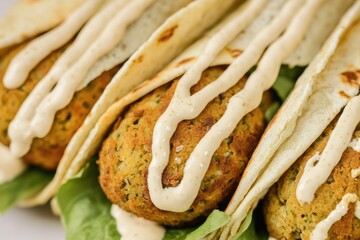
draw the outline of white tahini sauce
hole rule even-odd
[[[358,201],[358,198],[356,194],[349,193],[345,195],[344,195],[341,201],[337,205],[335,209],[329,214],[327,218],[318,223],[313,231],[310,236],[310,240],[323,240],[327,239],[329,230],[333,224],[341,219],[348,212],[348,208],[350,203],[354,203]]]
[[[111,214],[116,221],[118,231],[121,236],[121,240],[162,240],[165,233],[165,229],[157,223],[138,217],[124,210],[117,206],[118,205],[113,204],[111,208]]]
[[[360,120],[360,96],[356,96],[350,100],[340,117],[332,133],[331,134],[326,146],[317,163],[309,160],[306,164],[304,172],[300,179],[299,183],[296,190],[296,194],[297,198],[300,203],[309,203],[313,200],[316,190],[327,180],[335,166],[337,165],[350,142],[354,131]]]
[[[217,80],[190,97],[190,88],[199,81],[202,72],[208,68],[217,55],[260,11],[266,1],[251,1],[248,8],[232,22],[231,22],[210,40],[204,52],[180,80],[178,84],[172,100],[164,114],[160,117],[154,128],[152,149],[153,157],[149,167],[148,184],[151,199],[155,206],[163,210],[178,212],[186,211],[190,207],[197,195],[203,178],[208,168],[213,154],[225,138],[229,136],[241,118],[254,109],[260,104],[263,92],[274,84],[282,62],[300,43],[316,11],[323,1],[289,1],[273,21],[255,37],[247,48],[227,69]],[[275,43],[270,46],[259,63],[257,69],[250,77],[246,83],[244,89],[231,98],[224,115],[200,141],[186,162],[183,179],[177,187],[163,188],[162,181],[162,173],[168,163],[170,139],[176,129],[179,122],[186,119],[192,119],[199,115],[209,102],[220,93],[225,91],[235,84],[252,67],[258,62],[266,48],[279,37]]]
[[[44,137],[50,131],[56,112],[68,105],[71,101],[75,92],[80,90],[88,84],[84,79],[89,70],[99,59],[110,51],[121,41],[128,26],[139,18],[144,11],[152,4],[154,0],[136,0],[132,1],[120,0],[112,3],[90,20],[73,44],[55,64],[48,74],[36,87],[26,100],[15,118],[11,123],[9,129],[9,136],[11,140],[10,148],[12,153],[16,156],[20,157],[24,155],[29,151],[32,141],[36,137]]]
[[[22,135],[28,131],[31,119],[33,118],[36,112],[36,108],[47,94],[51,91],[61,77],[88,48],[92,44],[92,40],[96,38],[103,30],[116,13],[123,7],[127,0],[118,0],[109,4],[97,13],[83,28],[74,42],[60,57],[48,73],[35,87],[23,103],[9,127],[9,134],[11,139],[21,139]],[[12,151],[20,156],[24,154],[24,153],[16,150]],[[20,136],[16,137],[16,133],[20,133]],[[28,149],[24,149],[25,153],[29,150]]]
[[[177,153],[181,151],[184,147],[183,145],[180,145],[176,147],[176,151]]]
[[[360,203],[359,199],[356,203],[355,207],[355,211],[354,214],[356,218],[360,219]]]
[[[360,138],[355,138],[349,143],[349,147],[353,148],[354,150],[360,153]]]
[[[20,174],[26,169],[26,164],[20,159],[16,157],[12,154],[11,153],[7,147],[0,143],[0,184],[4,183],[13,179]]]
[[[78,9],[67,18],[61,25],[32,41],[18,54],[15,57],[11,62],[4,76],[3,80],[4,86],[10,89],[20,87],[25,81],[32,70],[47,56],[53,51],[67,43],[79,30],[86,22],[97,10],[103,1],[101,0],[88,0]]]
[[[352,169],[351,172],[351,176],[352,178],[356,178],[360,176],[360,168],[356,168],[358,169]]]

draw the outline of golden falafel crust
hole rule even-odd
[[[43,138],[38,138],[34,139],[30,150],[22,159],[29,164],[37,166],[47,170],[55,170],[62,156],[67,145],[72,137],[83,122],[93,106],[118,69],[114,68],[108,72],[106,72],[93,81],[85,88],[75,94],[73,99],[69,105],[58,112],[55,117],[54,123],[49,133]],[[25,47],[27,43],[18,46],[9,52],[0,59],[0,107],[1,111],[0,118],[0,142],[8,146],[10,142],[8,135],[8,128],[10,123],[26,98],[39,81],[44,77],[66,48],[66,46],[55,51],[40,63],[36,67],[30,74],[25,83],[20,87],[16,89],[8,89],[4,87],[2,80],[7,68],[11,61],[19,51]]]
[[[130,106],[117,121],[111,134],[104,142],[98,163],[100,167],[100,183],[109,200],[124,209],[137,215],[157,222],[163,225],[178,227],[198,223],[212,211],[228,201],[237,186],[243,171],[265,128],[265,121],[263,111],[259,108],[246,115],[229,137],[222,142],[220,147],[215,153],[201,186],[198,196],[188,211],[182,213],[178,213],[160,210],[154,206],[150,199],[147,183],[147,173],[151,158],[152,133],[157,120],[167,107],[174,93],[178,80],[174,81],[155,90]],[[164,187],[173,187],[178,185],[182,179],[185,163],[198,142],[221,117],[231,96],[243,89],[246,79],[244,78],[233,87],[210,102],[202,113],[195,119],[181,122],[171,139],[170,148],[170,159],[162,178]],[[200,90],[220,76],[226,67],[213,67],[204,72],[199,83],[191,88],[192,94]],[[272,101],[267,92],[265,99]]]
[[[269,234],[278,239],[301,239],[305,240],[310,239],[310,235],[318,223],[326,218],[341,200],[344,195],[348,193],[354,193],[360,196],[360,179],[351,177],[351,170],[360,167],[360,153],[349,147],[342,156],[341,160],[334,169],[327,181],[316,192],[314,200],[309,204],[300,205],[296,197],[296,189],[299,181],[303,173],[306,162],[317,152],[322,152],[325,147],[328,140],[337,120],[336,118],[312,145],[293,165],[270,190],[264,200],[264,210],[265,220]],[[329,236],[328,239],[351,240],[356,239],[360,239],[360,220],[354,216],[354,212],[355,204],[350,204],[348,213],[333,225],[328,232]],[[360,124],[353,136],[360,137]]]

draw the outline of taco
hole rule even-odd
[[[360,239],[359,227],[360,223],[359,184],[358,180],[360,163],[359,144],[359,136],[360,106],[359,95],[360,77],[359,73],[360,59],[359,51],[360,3],[356,2],[350,10],[345,14],[340,23],[317,56],[298,81],[296,87],[271,123],[263,136],[248,165],[232,202],[228,207],[227,213],[231,215],[231,220],[219,233],[220,239],[227,239],[237,233],[239,228],[246,222],[246,218],[257,205],[263,197],[262,207],[265,221],[270,236],[279,239]]]
[[[105,234],[111,239],[119,239],[119,232],[126,239],[199,239],[225,225],[230,217],[217,209],[224,209],[233,195],[248,162],[265,128],[266,119],[289,93],[293,83],[316,54],[345,11],[353,2],[323,1],[255,1],[239,4],[217,25],[207,32],[179,55],[166,68],[154,73],[152,77],[112,105],[101,117],[77,153],[68,170],[56,198],[69,239],[96,238]],[[133,56],[127,68],[116,76],[123,81],[130,79],[140,67],[135,60],[137,56]],[[172,50],[182,40],[174,36]],[[207,215],[207,219],[201,227],[197,228]]]
[[[60,4],[56,1],[20,1],[0,23],[1,33],[11,32],[12,33],[0,36],[0,110],[0,150],[2,156],[0,160],[0,213],[22,200],[22,206],[32,206],[46,203],[54,193],[48,189],[56,188],[56,184],[43,189],[53,179],[56,169],[59,175],[63,174],[71,161],[71,154],[75,140],[71,140],[78,130],[83,129],[78,139],[84,137],[88,130],[81,128],[84,121],[90,122],[105,110],[94,105],[102,94],[108,96],[106,104],[113,103],[106,86],[122,88],[123,95],[137,83],[111,81],[123,64],[151,35],[171,15],[189,4],[191,0],[165,1],[140,0],[134,1],[87,0],[89,1],[65,1]],[[14,26],[10,32],[9,26]]]

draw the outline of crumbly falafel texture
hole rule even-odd
[[[163,225],[178,227],[197,223],[207,216],[213,209],[220,208],[229,200],[236,188],[248,161],[258,142],[265,128],[265,122],[264,111],[260,107],[245,116],[240,122],[232,134],[222,142],[212,158],[209,168],[203,180],[197,197],[191,207],[186,212],[178,213],[161,210],[155,207],[151,201],[147,184],[147,173],[151,158],[152,133],[157,120],[166,109],[174,93],[178,80],[177,79],[155,90],[129,106],[120,116],[108,138],[104,142],[100,154],[99,164],[100,168],[100,183],[109,200],[124,209],[137,215],[159,223]],[[243,78],[228,91],[213,99],[199,116],[192,120],[181,121],[170,141],[170,155],[169,162],[163,174],[162,179],[164,187],[173,187],[178,185],[182,179],[185,162],[199,141],[220,118],[224,113],[229,99],[243,88],[247,78]],[[191,88],[191,94],[197,92],[216,79],[223,73],[225,67],[220,66],[210,68],[203,73],[199,83]],[[264,101],[262,108],[267,108],[271,101],[271,95],[267,92],[264,96]]]
[[[33,142],[30,151],[22,158],[26,163],[40,167],[47,170],[55,170],[61,159],[66,147],[77,130],[82,124],[92,107],[100,96],[105,88],[116,72],[116,67],[112,70],[104,73],[93,81],[85,88],[75,94],[70,104],[66,107],[58,112],[55,117],[54,123],[49,133],[43,138],[35,138]],[[23,103],[32,90],[47,73],[65,50],[68,45],[53,52],[36,66],[29,75],[26,81],[21,87],[14,89],[8,89],[4,87],[2,80],[7,68],[11,61],[19,51],[25,47],[27,43],[25,43],[15,47],[0,58],[0,107],[1,111],[0,118],[0,142],[5,145],[9,146],[10,142],[8,134],[8,128],[10,123],[14,118]]]
[[[264,214],[267,227],[270,236],[280,239],[286,239],[291,240],[298,239],[309,240],[311,233],[319,222],[325,219],[341,200],[344,195],[348,193],[354,193],[360,196],[360,179],[351,177],[351,170],[360,167],[360,153],[349,147],[343,154],[341,160],[333,170],[327,181],[316,191],[314,200],[309,204],[305,203],[302,207],[296,197],[296,189],[299,181],[302,175],[307,161],[317,152],[321,153],[324,149],[337,120],[337,117],[310,147],[292,166],[271,189],[264,199]],[[356,218],[354,214],[355,204],[350,204],[347,214],[344,216],[331,227],[328,233],[328,239],[360,239],[360,220]],[[360,137],[360,124],[353,136]]]

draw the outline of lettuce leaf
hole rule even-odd
[[[282,65],[279,72],[278,76],[272,88],[276,93],[282,102],[286,100],[287,96],[288,96],[295,85],[296,82],[298,78],[299,78],[306,68],[307,67],[298,67],[300,66],[291,67],[287,65]],[[248,71],[247,76],[250,76],[256,69],[256,67],[253,67],[252,69]]]
[[[230,239],[233,240],[267,240],[268,238],[266,231],[261,218],[261,216],[257,211],[256,213],[250,212],[242,224],[239,231],[235,236]],[[199,227],[193,232],[187,236],[186,240],[196,240],[201,239],[215,230],[220,228],[224,226],[231,218],[223,212],[218,210],[214,210],[208,217],[205,223]]]
[[[249,230],[250,232],[250,228],[249,228],[252,222],[252,212],[250,212],[247,216],[242,224],[238,233],[238,234],[233,237],[233,239],[238,240],[244,240],[244,236],[248,233]]]
[[[265,114],[265,118],[268,123],[270,122],[280,108],[281,107],[281,103],[277,101],[275,103],[274,101],[266,111]]]
[[[303,67],[296,67],[290,68],[290,67],[286,65],[282,65],[276,81],[272,87],[278,97],[278,100],[272,103],[272,104],[267,110],[265,113],[265,117],[267,122],[270,122],[271,120],[279,109],[281,105],[286,99],[294,87],[297,79],[298,79],[303,72],[305,68]]]
[[[187,236],[185,240],[197,240],[202,238],[209,234],[217,229],[218,229],[225,225],[230,219],[230,217],[223,212],[222,212],[218,210],[214,210],[207,218],[207,220],[199,227],[194,231]]]
[[[290,93],[293,88],[294,88],[296,80],[298,79],[303,72],[305,68],[303,67],[296,67],[290,68],[290,67],[286,65],[282,65],[276,81],[275,83],[272,87],[275,91],[281,100],[281,101],[285,101],[287,97]]]
[[[266,227],[263,220],[261,212],[261,206],[259,207],[258,205],[258,209],[257,207],[254,212],[249,213],[241,226],[238,234],[231,239],[233,240],[267,240],[269,237],[266,231]]]
[[[117,231],[115,222],[110,213],[111,203],[107,199],[103,193],[97,179],[98,173],[98,169],[94,159],[86,166],[80,177],[69,180],[69,181],[60,187],[57,196],[57,200],[61,213],[61,217],[66,230],[67,240],[101,239],[105,240],[120,239],[120,236]]]
[[[53,176],[53,173],[47,172],[41,169],[33,167],[29,167],[21,174],[14,179],[10,181],[4,183],[0,185],[0,213],[4,213],[7,210],[15,205],[20,201],[35,194],[48,184],[51,180]]]
[[[169,228],[165,230],[167,231],[166,232],[164,237],[163,240],[185,240],[188,234],[194,231],[195,228],[187,228],[177,229]]]
[[[84,168],[84,170],[80,176],[72,179],[62,185],[57,194],[57,202],[60,208],[62,221],[65,227],[67,236],[67,240],[86,240],[91,239],[114,240],[119,240],[120,236],[116,228],[116,223],[110,213],[111,203],[104,194],[98,182],[98,168],[94,159]],[[184,240],[188,234],[194,230],[194,228],[190,228],[172,229],[166,229],[166,233],[163,239],[166,240]]]

